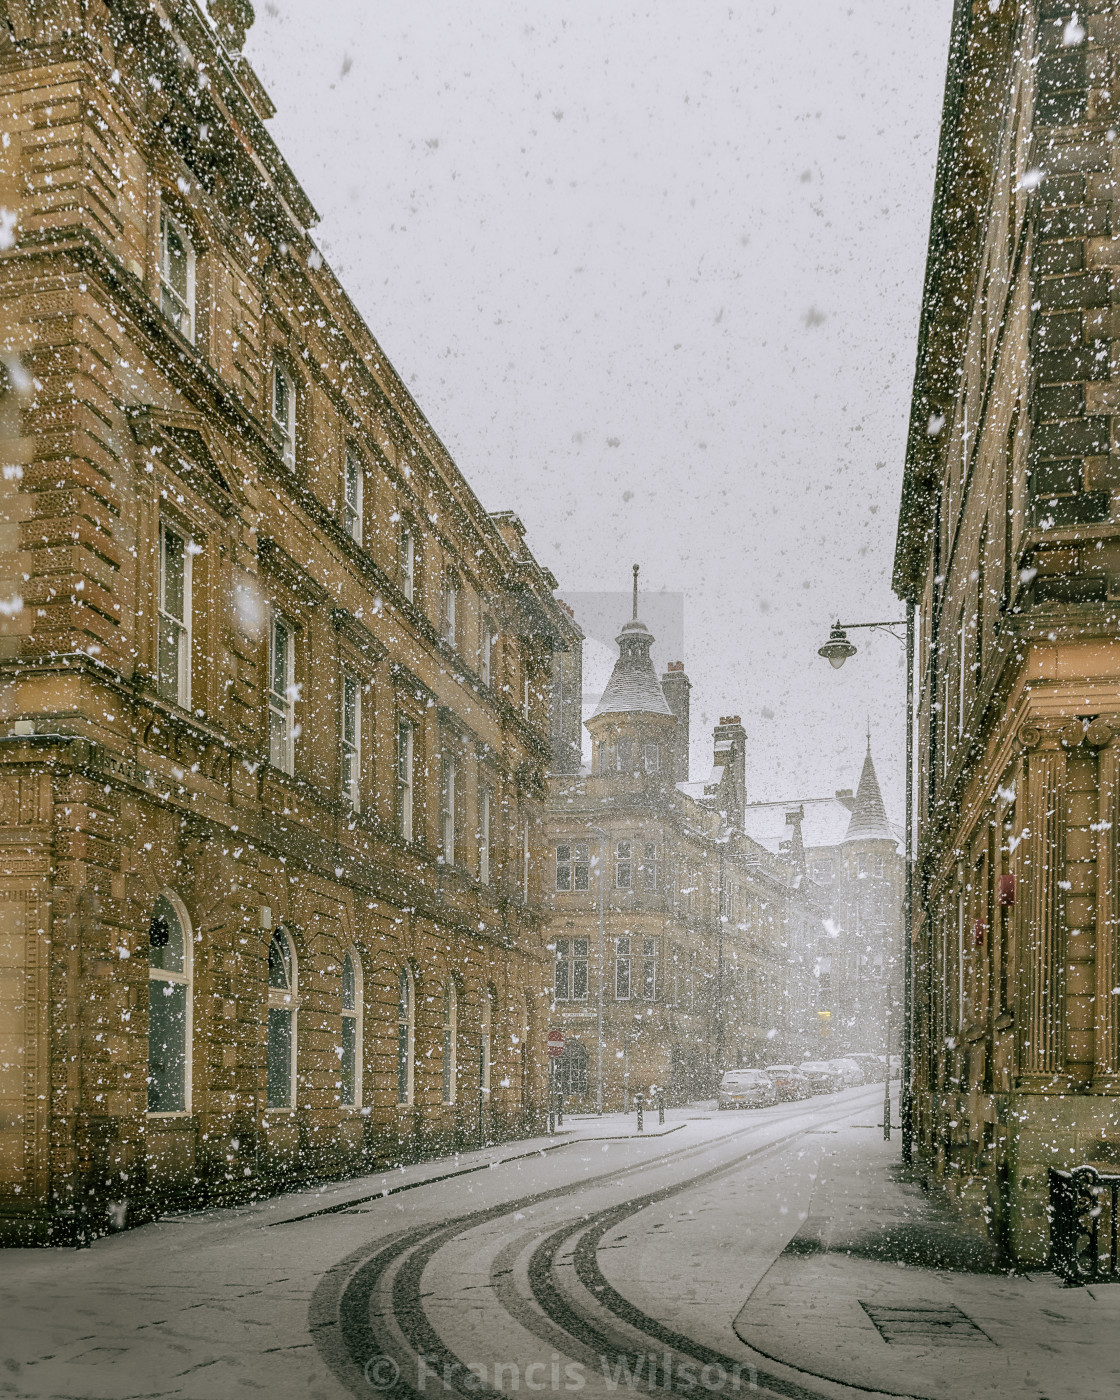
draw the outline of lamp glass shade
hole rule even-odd
[[[818,650],[818,654],[827,660],[833,668],[839,669],[848,658],[856,654],[856,647],[848,640],[845,630],[835,625],[831,630],[828,642]]]

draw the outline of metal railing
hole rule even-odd
[[[1107,1280],[1120,1280],[1120,1261],[1118,1257],[1118,1237],[1120,1228],[1120,1174],[1104,1174],[1088,1164],[1067,1171],[1049,1168],[1049,1207],[1050,1233],[1049,1268],[1072,1287]],[[1108,1209],[1108,1253],[1102,1256],[1101,1220]]]

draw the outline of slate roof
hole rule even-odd
[[[894,841],[896,839],[886,815],[885,809],[871,754],[869,741],[849,825],[844,840],[848,841],[873,839]]]
[[[624,625],[617,640],[620,648],[620,654],[599,703],[594,712],[595,716],[611,713],[653,713],[671,717],[672,713],[658,679],[650,655],[653,638],[643,623],[635,619]]]
[[[827,847],[836,847],[848,840],[881,839],[903,844],[903,829],[892,826],[887,817],[875,771],[868,749],[855,799],[849,796],[846,802],[838,797],[800,798],[778,802],[756,802],[747,804],[744,816],[744,828],[747,834],[771,851],[778,852],[780,843],[791,838],[791,830],[785,819],[787,812],[801,806],[804,810],[802,833],[804,847],[810,852]]]

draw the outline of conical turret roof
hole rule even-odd
[[[897,839],[890,828],[871,754],[869,738],[868,745],[851,815],[844,840],[889,840],[897,843]]]
[[[624,625],[616,640],[620,653],[594,715],[613,713],[651,713],[672,717],[672,713],[656,674],[650,655],[653,638],[644,624],[635,617]]]

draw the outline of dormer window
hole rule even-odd
[[[273,366],[272,398],[272,422],[274,441],[287,467],[295,467],[295,411],[296,401],[295,388],[291,375],[285,367],[278,363]]]
[[[653,774],[659,771],[659,747],[657,743],[647,741],[644,745],[643,757],[645,773]]]
[[[160,223],[160,301],[162,313],[187,341],[194,343],[195,334],[195,250],[182,225],[169,215],[163,214]]]

